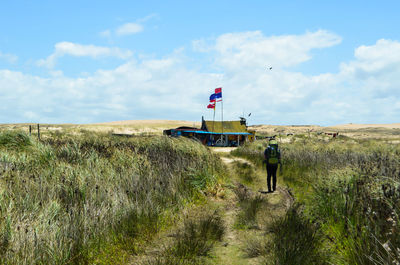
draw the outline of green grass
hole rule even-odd
[[[29,136],[24,133],[20,131],[7,131],[0,133],[0,145],[9,149],[20,150],[26,149],[28,147],[32,145],[32,142]]]
[[[239,178],[239,180],[245,184],[250,184],[254,182],[257,178],[256,175],[256,171],[253,165],[249,164],[251,163],[237,161],[236,163],[235,161],[234,169],[236,174]]]
[[[237,198],[240,210],[237,216],[237,219],[235,223],[235,227],[239,229],[243,229],[252,228],[258,227],[257,216],[260,211],[264,206],[264,208],[268,207],[266,198],[261,195],[253,193],[249,188],[242,184],[239,184],[234,190],[235,194]]]
[[[400,261],[399,249],[395,246],[400,246],[400,227],[399,223],[400,205],[400,147],[396,145],[391,145],[379,140],[359,140],[346,137],[339,137],[329,141],[315,137],[296,137],[289,143],[281,144],[283,169],[282,180],[293,190],[297,200],[304,205],[304,209],[297,217],[294,212],[279,224],[286,228],[282,231],[295,231],[296,226],[313,224],[310,229],[317,235],[322,235],[322,243],[312,244],[312,234],[302,234],[289,240],[294,247],[279,246],[286,251],[283,255],[274,256],[274,264],[286,264],[281,261],[289,262],[285,257],[299,257],[296,246],[304,245],[317,251],[314,253],[329,253],[327,257],[328,261],[334,264],[394,264]],[[263,151],[266,146],[266,141],[257,141],[236,149],[235,155],[245,157],[260,166],[263,158]],[[283,234],[276,230],[276,242],[284,242],[289,235]],[[299,263],[285,263],[288,264],[313,264],[312,260],[305,262],[297,261]]]
[[[257,196],[248,197],[240,201],[239,202],[240,211],[237,217],[237,222],[236,220],[235,227],[238,228],[251,228],[258,227],[257,219],[257,215],[260,211],[262,207],[264,207],[267,202],[265,198],[260,195],[255,195]]]
[[[110,254],[109,261],[125,263],[127,256],[141,251],[141,246],[168,223],[166,212],[177,212],[187,203],[201,198],[202,194],[214,186],[222,174],[223,167],[219,158],[202,145],[186,139],[173,139],[166,137],[145,137],[123,138],[100,133],[86,132],[68,134],[59,132],[45,135],[40,142],[21,132],[0,131],[0,160],[5,161],[12,166],[0,171],[0,264],[84,264],[89,263],[106,264],[97,258]]]
[[[149,259],[143,264],[149,264],[153,265],[158,264],[205,264],[207,261],[206,257],[209,257],[215,243],[221,241],[225,233],[225,225],[219,212],[203,209],[196,211],[196,214],[186,217],[181,227],[175,232],[173,242],[167,246],[155,257]]]
[[[269,230],[272,234],[272,240],[270,244],[269,243],[270,249],[271,264],[287,265],[310,264],[308,265],[317,264],[315,265],[329,264],[327,255],[323,251],[322,247],[323,239],[322,235],[317,226],[311,223],[308,219],[304,217],[299,209],[299,205],[295,205],[289,208],[285,216],[274,221],[270,226]]]

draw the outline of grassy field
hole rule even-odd
[[[271,228],[274,232],[274,239],[270,245],[274,250],[274,264],[398,264],[400,260],[400,177],[400,147],[380,139],[355,139],[343,136],[329,140],[313,135],[309,138],[307,134],[292,137],[280,145],[282,151],[283,171],[280,178],[294,193],[297,203],[295,207],[287,212],[286,217],[279,220]],[[235,155],[247,158],[261,167],[263,158],[262,152],[267,145],[267,141],[258,141],[235,150]]]
[[[0,264],[274,264],[397,264],[400,260],[400,148],[396,143],[400,138],[396,128],[343,127],[339,137],[333,138],[320,133],[327,128],[303,126],[260,127],[259,135],[277,135],[282,150],[283,168],[278,177],[278,193],[263,195],[257,191],[266,187],[262,153],[268,143],[263,139],[236,149],[232,154],[225,152],[218,154],[194,141],[183,138],[176,139],[160,136],[162,130],[182,125],[193,126],[183,122],[150,121],[147,125],[131,122],[85,125],[42,125],[40,142],[35,132],[29,137],[27,124],[0,125]],[[133,137],[116,136],[112,133],[129,134]],[[295,135],[286,136],[294,128]]]
[[[55,131],[43,134],[40,142],[23,132],[16,130],[1,130],[0,138],[0,264],[126,264],[131,256],[140,252],[142,247],[157,233],[172,224],[175,214],[187,205],[201,200],[205,193],[213,193],[213,188],[223,174],[220,159],[205,147],[193,141],[184,139],[173,139],[161,136],[128,138],[112,136],[108,134],[80,131],[71,133]],[[211,215],[204,217],[205,223],[218,223],[218,215]],[[175,250],[183,254],[194,250]],[[184,232],[180,238],[188,237]]]

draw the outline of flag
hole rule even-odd
[[[215,91],[215,93],[213,94],[217,102],[220,101],[222,101],[222,87],[218,88],[216,88]]]
[[[210,102],[213,103],[214,102],[215,104],[216,100],[216,94],[212,94],[210,97]]]
[[[206,107],[210,109],[215,109],[215,103],[214,104],[210,104]]]

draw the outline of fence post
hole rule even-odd
[[[40,126],[41,125],[37,124],[38,135],[38,139],[40,142]]]
[[[32,129],[32,125],[29,125],[29,136],[31,136]]]

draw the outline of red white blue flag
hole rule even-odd
[[[218,102],[222,101],[222,88],[216,88],[215,91],[215,93],[210,96],[210,102]]]
[[[215,101],[213,104],[210,104],[206,107],[210,109],[215,109]]]
[[[222,101],[222,87],[218,88],[216,88],[215,91],[215,97],[217,101],[218,103],[218,101]]]

